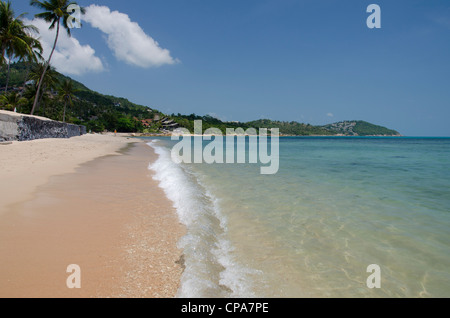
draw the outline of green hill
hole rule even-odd
[[[327,130],[335,134],[339,134],[349,136],[400,136],[399,132],[380,126],[376,125],[363,121],[343,121],[341,122],[335,123],[323,126],[322,127]]]
[[[316,135],[332,135],[331,132],[318,126],[315,126],[308,124],[301,123],[293,121],[289,122],[279,121],[274,121],[267,119],[263,119],[254,121],[248,123],[251,127],[260,128],[279,128],[280,134],[285,135],[309,136]]]
[[[135,104],[124,98],[106,95],[91,90],[81,83],[61,74],[56,72],[56,80],[60,83],[65,80],[71,80],[76,91],[74,95],[73,105],[68,105],[66,117],[66,121],[72,123],[86,126],[89,131],[100,132],[105,130],[123,132],[142,132],[145,128],[142,123],[142,120],[164,116],[161,113],[146,106]],[[34,92],[31,85],[23,87],[29,70],[27,65],[19,62],[11,65],[10,78],[8,87],[16,90],[29,99],[29,103],[19,110],[24,113],[30,113],[32,104],[32,99]],[[41,103],[40,107],[36,110],[35,114],[57,120],[62,120],[63,112],[63,103],[57,97],[57,90],[55,89],[48,93]],[[0,87],[4,87],[6,82],[6,72],[4,69],[0,74]],[[155,123],[155,132],[159,129]]]
[[[87,131],[100,132],[104,131],[133,132],[148,132],[153,133],[170,130],[179,127],[184,127],[193,133],[195,120],[202,120],[203,131],[209,128],[218,128],[225,134],[227,128],[241,128],[245,130],[249,128],[278,128],[281,135],[307,136],[320,135],[326,136],[331,135],[360,136],[378,135],[395,136],[401,135],[396,131],[362,121],[347,121],[321,126],[315,126],[294,121],[288,122],[263,119],[243,123],[239,122],[225,122],[211,116],[200,116],[195,114],[187,115],[177,114],[167,115],[147,106],[135,104],[124,98],[101,94],[90,89],[81,83],[55,71],[55,76],[57,81],[71,80],[75,90],[73,104],[68,106],[66,112],[66,122],[87,126]],[[30,113],[34,94],[32,85],[23,87],[29,72],[28,64],[18,62],[11,65],[9,87],[28,98],[28,104],[18,110],[23,113]],[[46,94],[35,114],[57,120],[62,120],[63,114],[63,102],[59,100],[55,89]],[[0,87],[4,87],[6,82],[6,69],[0,73]]]

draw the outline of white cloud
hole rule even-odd
[[[81,45],[77,39],[73,37],[69,37],[64,29],[61,29],[59,35],[56,49],[52,57],[51,64],[54,67],[61,73],[69,75],[81,75],[90,72],[97,72],[102,71],[105,69],[101,60],[95,55],[95,51],[90,45]],[[39,29],[39,35],[43,50],[43,57],[47,60],[51,52],[54,42],[57,29],[49,30],[50,24],[41,19],[26,20],[24,24],[31,24],[35,26]]]
[[[334,117],[334,114],[332,113],[327,113],[326,115],[329,117]]]
[[[171,57],[169,50],[161,48],[155,40],[146,34],[142,28],[135,22],[131,21],[128,15],[117,11],[111,11],[108,7],[95,5],[93,4],[86,8],[86,13],[81,19],[88,22],[91,26],[100,30],[106,34],[108,47],[113,51],[117,59],[125,62],[129,64],[141,67],[156,67],[168,64],[174,64],[180,61]]]
[[[208,115],[216,119],[218,119],[222,121],[227,121],[226,118],[226,117],[218,115],[217,113],[211,112],[206,115]]]

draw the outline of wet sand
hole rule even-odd
[[[83,164],[70,173],[50,177],[46,184],[36,188],[31,197],[3,207],[0,217],[0,297],[160,297],[167,298],[176,296],[183,268],[182,253],[176,245],[184,230],[171,203],[152,178],[152,173],[148,168],[149,163],[156,159],[156,154],[144,142],[127,145],[120,155],[108,155]],[[81,289],[68,289],[66,282],[71,273],[65,272],[71,263],[80,266]],[[7,181],[3,174],[1,182]]]

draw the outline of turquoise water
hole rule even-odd
[[[152,139],[149,144],[159,155],[158,161],[150,166],[160,184],[177,209],[181,221],[189,231],[179,244],[184,250],[186,266],[179,292],[179,297],[450,297],[450,138],[386,138],[288,137],[280,139],[280,167],[276,175],[260,175],[261,164],[175,164],[170,157],[170,149],[176,142],[164,138]],[[369,289],[365,283],[370,274],[366,268],[371,264],[378,264],[381,270],[381,288]]]

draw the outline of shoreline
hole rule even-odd
[[[277,137],[281,138],[290,137],[337,137],[360,138],[382,137],[391,138],[401,138],[408,137],[410,136],[398,135],[372,135],[356,136],[339,134],[335,135],[291,135],[281,134]],[[133,133],[131,134],[126,134],[135,137],[168,137],[168,138],[172,137],[172,134],[160,134],[138,133]],[[209,137],[216,136],[213,134],[204,134],[200,135],[192,134],[182,134],[177,136],[184,137],[182,136],[191,137]],[[223,137],[229,136],[242,137],[255,136],[246,134],[242,135],[234,134],[227,135],[223,133]],[[267,138],[271,136],[270,134],[267,134]]]
[[[185,232],[173,207],[147,166],[158,157],[146,143],[119,137],[99,135],[95,137],[77,137],[73,140],[56,140],[34,141],[4,146],[0,155],[4,158],[22,154],[25,147],[29,154],[36,152],[43,162],[29,161],[23,158],[7,171],[2,170],[0,180],[10,180],[15,184],[16,195],[0,203],[0,256],[1,260],[0,283],[0,298],[31,297],[48,298],[59,297],[168,298],[175,297],[179,286],[183,267],[182,251],[177,248],[177,242]],[[66,271],[69,264],[78,264],[81,269],[81,289],[69,289],[65,283],[69,275]],[[16,187],[25,180],[31,180],[31,184],[25,188]],[[52,145],[65,149],[63,153],[50,150]],[[30,173],[37,169],[41,169],[41,173]],[[7,147],[13,147],[6,156]]]

